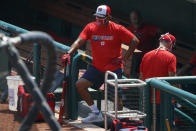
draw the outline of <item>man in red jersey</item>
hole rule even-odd
[[[175,43],[176,39],[174,36],[168,33],[161,35],[160,39],[160,44],[158,48],[146,53],[142,59],[142,61],[140,67],[140,79],[143,80],[154,77],[163,77],[172,76],[176,76],[176,57],[170,52]],[[159,128],[160,120],[160,92],[158,91],[156,91],[156,97],[157,121],[157,126],[155,127]],[[156,129],[157,131],[161,129]],[[152,92],[151,94],[153,94]],[[151,97],[152,99],[152,96]]]
[[[122,61],[126,61],[133,53],[139,41],[133,34],[124,27],[111,21],[110,22],[111,13],[110,8],[106,5],[102,5],[97,7],[96,13],[94,14],[96,17],[96,22],[92,22],[86,25],[86,26],[80,34],[76,41],[72,44],[68,52],[68,56],[72,54],[88,40],[92,41],[91,42],[92,54],[93,59],[92,64],[87,70],[83,76],[76,82],[76,87],[80,95],[87,103],[92,111],[90,115],[82,120],[82,122],[87,123],[101,121],[103,120],[103,116],[97,108],[97,107],[94,103],[92,98],[87,90],[88,87],[97,87],[97,90],[104,82],[104,75],[107,70],[111,71],[117,74],[118,78],[122,78],[122,65],[123,67]],[[121,46],[122,43],[126,43],[129,47],[127,51],[123,57],[121,53]]]
[[[139,66],[141,62],[143,55],[147,52],[158,47],[158,40],[157,42],[158,36],[159,36],[161,31],[160,30],[158,27],[150,24],[147,24],[143,23],[142,18],[142,17],[139,11],[138,11],[135,10],[130,13],[130,19],[131,25],[127,27],[140,41],[139,46],[138,44],[137,49],[141,51],[140,53],[137,53],[133,55],[132,62],[131,77],[136,78],[139,76]]]

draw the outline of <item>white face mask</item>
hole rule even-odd
[[[103,25],[104,24],[107,17],[102,18],[98,17],[100,18],[96,17],[96,21],[98,25]]]

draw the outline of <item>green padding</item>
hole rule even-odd
[[[195,120],[194,120],[189,116],[183,112],[176,108],[174,109],[175,113],[176,113],[181,116],[195,126],[196,125]]]

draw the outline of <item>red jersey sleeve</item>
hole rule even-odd
[[[196,66],[196,51],[193,56],[189,62],[191,64],[195,66]]]
[[[118,34],[120,39],[122,40],[120,41],[126,43],[124,44],[129,44],[134,37],[134,34],[124,27],[122,26],[120,26],[119,29],[119,34]]]
[[[177,57],[173,56],[168,66],[168,72],[176,72],[176,58]]]
[[[85,40],[88,40],[90,36],[90,25],[89,24],[85,26],[85,27],[80,34],[79,37]]]

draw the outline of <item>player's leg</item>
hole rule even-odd
[[[83,100],[85,100],[89,106],[92,112],[89,116],[83,119],[82,122],[87,123],[95,122],[104,120],[102,115],[95,104],[94,103],[92,98],[89,92],[88,91],[88,87],[92,87],[92,86],[97,88],[97,91],[99,87],[100,87],[104,80],[104,74],[102,77],[102,72],[101,72],[94,67],[92,66],[90,66],[81,79],[77,81],[76,86],[79,93]]]
[[[93,85],[92,82],[91,82],[88,80],[84,78],[79,79],[76,83],[76,87],[78,91],[78,92],[83,100],[87,102],[86,103],[90,106],[94,104],[94,103],[88,91],[88,88]]]

